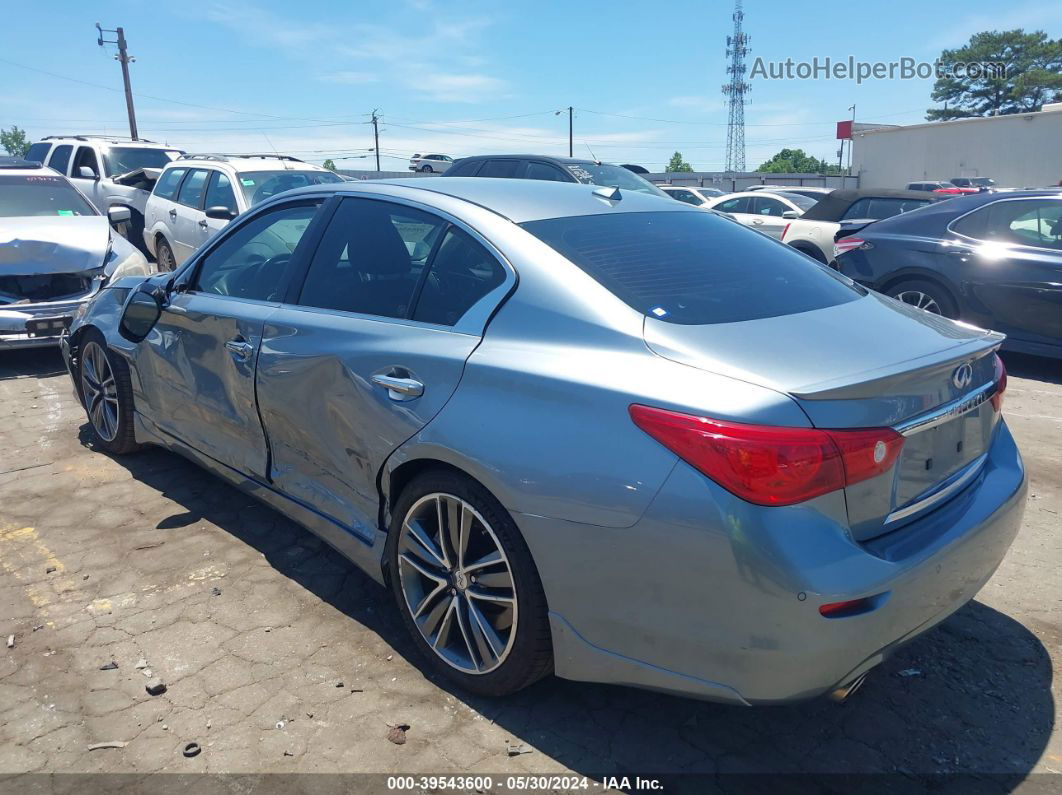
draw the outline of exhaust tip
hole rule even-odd
[[[829,693],[829,698],[834,701],[840,703],[846,701],[854,692],[860,688],[866,679],[867,674],[865,672],[847,684],[837,688]]]

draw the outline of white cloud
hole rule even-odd
[[[966,44],[974,34],[986,31],[1003,31],[1023,28],[1027,32],[1044,30],[1051,34],[1051,28],[1062,23],[1062,6],[1056,3],[1028,2],[1024,4],[994,8],[991,14],[972,14],[957,20],[938,35],[926,43],[926,49],[934,55],[938,55],[941,50],[958,48]]]
[[[368,72],[360,71],[343,70],[319,75],[317,79],[324,82],[343,84],[365,84],[377,82],[379,78],[378,74]]]

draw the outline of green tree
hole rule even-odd
[[[680,152],[676,151],[672,156],[665,170],[667,172],[691,172],[694,170],[690,164],[684,160]]]
[[[933,102],[944,103],[945,108],[928,108],[926,118],[930,121],[970,117],[1013,114],[1038,111],[1045,104],[1062,98],[1062,39],[1051,40],[1042,30],[1027,34],[1021,29],[1006,31],[987,31],[973,35],[967,45],[957,49],[943,51],[939,59],[941,66],[947,69],[957,64],[1003,65],[1006,69],[982,69],[980,74],[937,78],[931,96]]]
[[[332,171],[336,171],[337,167],[332,159],[326,159],[323,164],[323,167],[327,169]]]
[[[25,131],[13,125],[9,130],[0,130],[0,144],[10,156],[25,157],[29,150],[30,144],[26,137]]]
[[[803,149],[795,149],[783,148],[770,159],[759,166],[756,171],[770,173],[803,173],[830,174],[838,173],[838,166],[829,164],[824,160],[809,156]]]

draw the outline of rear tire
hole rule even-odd
[[[918,279],[909,279],[895,283],[885,291],[887,295],[911,306],[952,319],[957,319],[959,314],[957,304],[949,291],[934,282]]]
[[[552,671],[552,645],[544,591],[529,551],[512,518],[492,494],[472,479],[455,472],[436,469],[417,476],[403,490],[393,508],[386,551],[391,588],[404,624],[431,670],[470,692],[499,697],[523,689]]]
[[[176,268],[176,261],[170,244],[161,236],[156,244],[156,260],[160,271],[174,271]]]
[[[135,441],[133,419],[134,409],[129,370],[125,361],[110,351],[103,334],[92,327],[83,333],[78,348],[78,385],[94,442],[98,447],[111,454],[120,455],[135,452],[143,447]]]

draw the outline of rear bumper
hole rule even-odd
[[[1020,528],[1027,485],[1021,458],[1006,425],[1001,422],[983,471],[969,487],[928,515],[872,542],[858,543],[847,536],[831,494],[800,507],[763,509],[740,501],[680,462],[637,525],[623,529],[596,527],[516,514],[541,574],[551,612],[557,675],[573,679],[612,682],[743,704],[781,703],[817,696],[849,682],[876,665],[899,646],[938,623],[973,598],[996,569]],[[823,618],[817,608],[824,603],[877,596],[871,611],[843,618]]]

